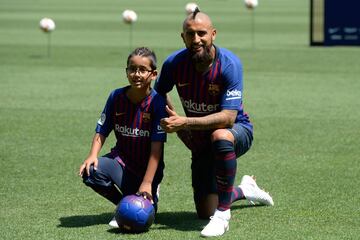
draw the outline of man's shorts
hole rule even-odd
[[[194,192],[194,198],[195,200],[202,196],[217,192],[215,173],[215,168],[214,153],[210,149],[208,150],[196,155],[192,154],[192,162],[191,166],[192,172],[192,184]],[[231,129],[227,129],[233,134],[235,141],[234,145],[236,156],[239,157],[244,154],[250,149],[253,139],[253,135],[251,131],[246,128],[242,125],[238,123],[234,125]]]

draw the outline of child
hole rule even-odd
[[[158,201],[157,190],[162,179],[164,166],[163,157],[163,146],[167,136],[160,126],[160,119],[167,116],[165,108],[166,100],[151,88],[151,82],[157,78],[156,63],[156,54],[147,47],[141,47],[136,49],[128,56],[126,74],[129,82],[128,86],[114,90],[110,95],[96,127],[96,132],[92,142],[91,150],[88,156],[80,167],[79,173],[83,178],[84,183],[98,193],[113,203],[117,205],[124,196],[139,193],[151,200],[156,210]],[[97,157],[110,131],[114,131],[117,140],[116,144],[107,155]],[[118,227],[114,217],[108,224],[112,227]]]

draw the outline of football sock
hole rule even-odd
[[[235,178],[236,172],[237,163],[236,159],[236,155],[234,151],[234,146],[232,142],[225,140],[220,140],[213,142],[212,147],[213,147],[213,151],[215,155],[216,181],[219,201],[217,210],[224,211],[230,209],[232,201],[233,186]]]
[[[232,193],[231,200],[232,198],[231,202],[234,202],[240,200],[246,199],[240,187],[234,187]]]

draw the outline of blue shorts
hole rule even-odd
[[[215,164],[214,155],[212,151],[205,151],[199,154],[192,155],[192,162],[191,166],[192,172],[192,185],[194,192],[194,198],[195,200],[202,196],[217,192],[215,173]],[[239,157],[244,154],[250,149],[253,139],[253,135],[251,131],[239,123],[234,125],[231,129],[227,129],[233,134],[235,140],[234,145],[236,156]]]

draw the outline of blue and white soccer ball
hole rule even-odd
[[[155,217],[155,211],[153,206],[150,201],[151,200],[146,199],[142,196],[134,195],[128,195],[123,198],[117,206],[115,214],[115,218],[118,224],[120,229],[129,232],[134,232],[138,233],[147,231],[154,221]]]

